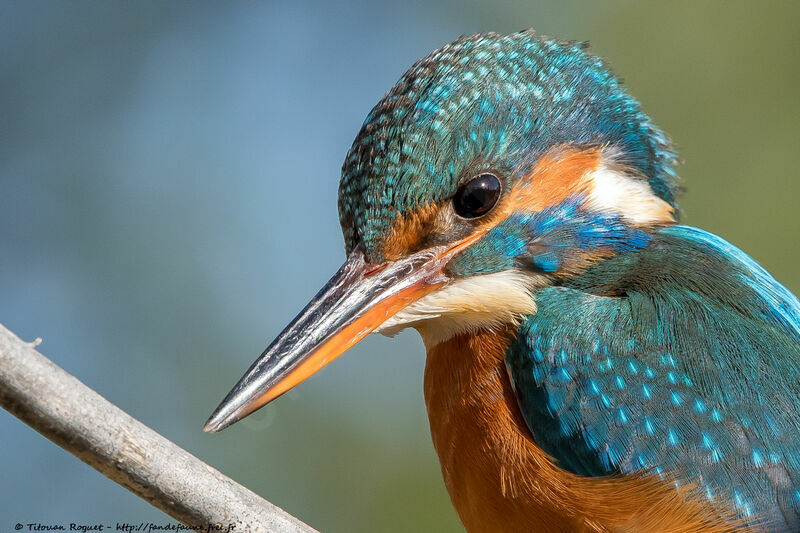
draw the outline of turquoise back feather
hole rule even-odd
[[[674,477],[675,483],[695,483],[711,501],[728,501],[739,516],[771,531],[800,531],[800,302],[744,253],[712,234],[691,227],[675,226],[657,231],[649,246],[639,251],[628,251],[594,266],[582,275],[536,293],[538,311],[524,322],[507,355],[507,365],[522,413],[538,444],[570,472],[590,476],[649,471]]]

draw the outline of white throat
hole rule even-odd
[[[546,284],[544,276],[516,269],[470,277],[452,281],[437,291],[430,294],[413,303],[383,323],[374,331],[391,337],[407,327],[414,327],[419,331],[428,349],[461,333],[470,333],[485,329],[493,330],[500,329],[509,324],[518,324],[524,316],[536,313],[536,304],[532,291]]]

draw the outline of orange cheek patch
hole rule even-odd
[[[566,147],[559,147],[551,150],[540,158],[528,174],[519,180],[494,210],[477,224],[476,231],[486,232],[517,210],[536,212],[560,203],[573,194],[588,192],[590,181],[586,176],[599,167],[601,162],[601,154],[599,149],[580,150]],[[436,226],[441,225],[441,210],[446,208],[446,204],[428,204],[411,213],[399,215],[389,235],[385,240],[383,252],[386,260],[396,260],[419,249],[425,238],[436,230],[447,230]]]
[[[580,150],[562,147],[554,149],[542,156],[530,172],[515,184],[504,207],[508,214],[517,210],[536,212],[561,203],[569,197],[575,194],[588,192],[590,185],[587,175],[598,169],[601,162],[600,149]]]

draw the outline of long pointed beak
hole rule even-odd
[[[259,357],[217,408],[204,426],[205,432],[217,432],[240,420],[305,380],[358,342],[392,316],[413,302],[445,285],[449,281],[442,269],[454,255],[476,240],[481,235],[472,235],[453,246],[429,248],[400,260],[379,265],[367,263],[360,247],[355,249],[344,264],[311,301]]]

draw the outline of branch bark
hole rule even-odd
[[[230,524],[236,524],[235,531],[264,531],[278,533],[311,533],[315,530],[221,473],[133,418],[98,394],[35,350],[35,344],[24,342],[0,324],[0,405],[37,431],[100,472],[185,525],[195,527],[218,524],[225,528]]]

